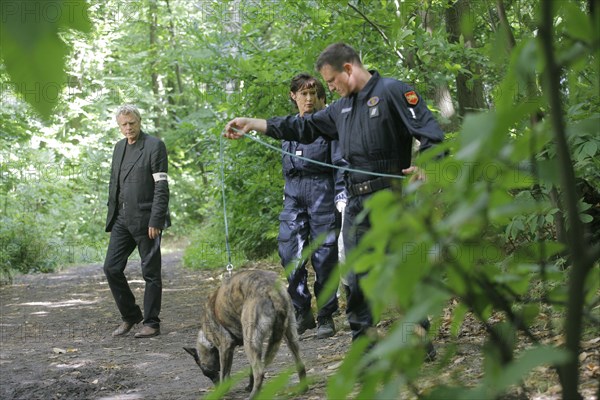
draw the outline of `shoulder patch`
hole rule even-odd
[[[404,96],[408,104],[412,106],[416,106],[418,104],[419,100],[418,96],[415,91],[404,92]]]
[[[372,107],[378,104],[380,100],[379,97],[375,96],[373,97],[372,97],[368,100],[367,105],[370,107]]]

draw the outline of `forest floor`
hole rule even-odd
[[[181,250],[163,254],[163,297],[161,335],[150,339],[135,339],[133,335],[140,325],[124,337],[112,338],[111,333],[120,322],[115,305],[103,274],[101,264],[74,266],[55,273],[18,276],[12,285],[0,287],[0,399],[198,399],[212,391],[213,385],[202,373],[182,347],[194,345],[199,324],[197,314],[200,302],[216,287],[224,270],[192,270],[182,267]],[[447,326],[441,325],[435,341],[440,359],[451,342],[458,346],[449,367],[436,367],[437,362],[425,364],[425,374],[416,387],[422,391],[438,383],[476,385],[483,374],[481,351],[485,336],[483,329],[474,319],[466,318],[458,338],[451,338]],[[312,329],[301,335],[301,354],[307,369],[310,388],[300,399],[324,399],[328,377],[335,373],[351,343],[349,331],[344,314],[340,313],[335,319],[338,332],[333,338],[316,340]],[[523,379],[523,385],[515,389],[510,398],[558,399],[562,397],[556,375],[549,367],[539,367]],[[581,360],[581,390],[586,399],[595,399],[600,371],[600,334],[584,339]],[[267,381],[280,371],[293,365],[290,352],[284,344],[267,371]],[[131,260],[126,270],[129,281],[138,299],[142,298],[144,283],[140,273],[139,261]],[[247,398],[245,378],[224,397],[228,399]],[[234,359],[233,374],[249,367],[243,352],[239,347]],[[245,267],[280,270],[280,265],[259,262]],[[379,325],[383,334],[393,320],[387,319]],[[407,399],[416,397],[414,393],[406,393]],[[547,337],[549,342],[562,339]],[[291,382],[297,382],[297,376],[293,375]]]

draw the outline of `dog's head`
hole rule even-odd
[[[206,337],[202,329],[200,330],[198,336],[196,348],[184,347],[184,350],[190,354],[202,371],[204,375],[210,379],[215,384],[219,383],[220,375],[220,362],[219,353],[217,347],[212,344]]]

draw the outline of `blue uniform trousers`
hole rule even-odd
[[[280,215],[279,244],[279,253],[282,265],[288,268],[288,292],[297,311],[304,311],[310,309],[312,296],[309,290],[307,264],[308,260],[301,257],[302,251],[313,241],[321,236],[325,241],[310,255],[310,260],[315,272],[314,293],[320,305],[317,317],[330,317],[338,308],[338,302],[335,290],[324,300],[320,295],[328,279],[340,280],[337,272],[333,273],[338,260],[337,236],[339,228],[339,220],[336,216],[336,210],[334,202],[334,177],[330,174],[296,176],[286,177],[284,196],[284,208]]]

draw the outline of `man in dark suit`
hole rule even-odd
[[[168,210],[169,195],[168,178],[168,159],[165,145],[162,141],[141,131],[141,117],[137,107],[130,105],[123,105],[117,111],[116,118],[120,131],[126,137],[115,145],[113,154],[109,187],[108,210],[106,231],[111,233],[104,266],[104,270],[108,283],[121,315],[123,322],[111,335],[120,336],[127,334],[135,324],[143,321],[143,327],[134,337],[139,338],[146,338],[160,335],[160,314],[162,292],[160,243],[162,230],[170,225]],[[145,281],[144,306],[143,314],[135,299],[124,273],[128,258],[137,246],[141,259],[142,274]]]

